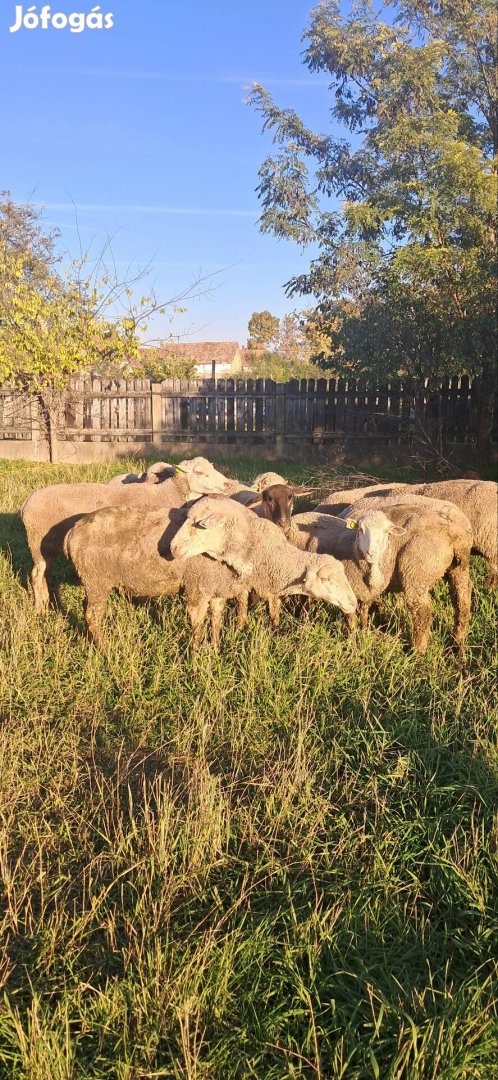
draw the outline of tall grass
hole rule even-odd
[[[406,616],[399,602],[387,600],[384,625],[347,638],[339,614],[317,603],[305,614],[285,611],[281,633],[272,633],[264,611],[257,609],[241,635],[230,615],[218,655],[205,644],[195,656],[180,597],[138,607],[118,595],[110,601],[103,656],[83,636],[82,590],[67,565],[59,569],[61,609],[38,619],[25,586],[30,560],[16,508],[34,487],[72,477],[106,479],[109,467],[67,468],[17,465],[0,470],[2,492],[0,584],[0,1076],[20,1080],[143,1080],[160,1077],[206,1080],[307,1078],[361,1080],[491,1080],[498,1075],[498,891],[497,887],[498,793],[495,602],[485,587],[485,565],[474,561],[475,592],[466,671],[461,670],[448,646],[451,622],[446,586],[437,591],[435,624],[427,657],[421,659],[408,652]]]

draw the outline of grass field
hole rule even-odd
[[[498,787],[495,600],[485,588],[486,564],[473,561],[475,591],[466,670],[462,671],[449,647],[451,612],[445,585],[439,589],[429,652],[422,660],[408,652],[406,618],[401,602],[388,599],[383,626],[347,638],[338,612],[317,603],[305,614],[284,613],[281,633],[272,632],[264,611],[256,610],[240,636],[230,615],[218,656],[207,645],[192,656],[188,624],[180,597],[140,607],[117,595],[109,602],[106,654],[99,655],[82,634],[82,590],[66,564],[59,571],[61,609],[37,620],[25,583],[30,561],[21,523],[13,514],[30,489],[70,478],[107,479],[112,467],[68,468],[0,463],[0,1077],[18,1080],[147,1080],[158,1077],[208,1080],[318,1078],[322,1080],[495,1080],[498,1076]],[[237,461],[238,476],[255,475],[266,463]],[[306,470],[287,467],[287,475],[305,480]]]

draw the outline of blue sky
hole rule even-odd
[[[100,10],[115,13],[112,31],[26,30],[8,32],[15,19],[16,4],[0,0],[0,130],[2,153],[0,188],[8,188],[17,202],[30,198],[45,207],[45,220],[61,227],[66,245],[76,250],[75,202],[82,241],[98,250],[107,232],[113,235],[113,252],[120,271],[153,262],[157,292],[166,299],[176,295],[198,275],[215,273],[210,294],[188,304],[188,313],[174,323],[174,330],[195,340],[235,339],[244,344],[251,312],[268,308],[279,316],[296,305],[285,298],[282,286],[290,276],[305,269],[310,258],[293,245],[262,235],[258,227],[257,170],[270,148],[270,138],[261,136],[261,119],[244,102],[248,85],[257,80],[270,90],[279,103],[294,107],[307,121],[324,130],[331,101],[324,78],[312,76],[301,62],[301,38],[312,6],[298,0],[255,0],[251,5],[215,0],[187,0],[182,3],[122,0],[104,0]],[[62,0],[51,5],[52,12],[91,11],[91,1]]]

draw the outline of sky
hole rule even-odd
[[[110,234],[117,271],[125,277],[150,264],[157,294],[166,301],[178,296],[199,277],[208,277],[200,297],[186,301],[187,312],[172,323],[155,323],[149,333],[165,338],[170,331],[186,340],[236,340],[245,345],[251,312],[268,309],[280,317],[300,304],[285,297],[283,286],[290,277],[307,269],[310,255],[293,244],[263,235],[258,226],[257,170],[271,149],[270,136],[261,134],[261,118],[244,101],[251,83],[260,82],[281,105],[293,107],[309,123],[325,131],[331,102],[325,76],[311,75],[302,62],[302,36],[312,7],[303,0],[253,0],[252,5],[223,0],[187,0],[174,4],[169,0],[104,0],[99,11],[114,14],[114,26],[109,30],[29,29],[10,30],[28,11],[28,6],[0,0],[0,189],[8,189],[16,202],[30,200],[43,208],[44,221],[61,229],[65,247],[76,253],[80,242],[97,254]],[[91,12],[91,0],[55,0],[50,13]],[[38,15],[43,5],[32,5]]]

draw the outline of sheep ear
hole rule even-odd
[[[223,557],[222,561],[232,568],[240,577],[246,577],[252,574],[253,570],[253,563],[243,559],[235,555],[229,555]]]
[[[174,468],[175,472],[181,475],[185,475],[186,470],[177,465],[174,465]]]
[[[292,485],[291,490],[292,494],[297,497],[303,497],[309,495],[313,493],[315,489],[311,487],[293,486]]]
[[[245,497],[245,492],[244,495],[244,500],[243,505],[249,507],[253,507],[263,502],[263,497],[262,493],[255,493],[253,498],[249,499]]]
[[[221,519],[219,515],[212,513],[203,518],[196,521],[195,524],[198,528],[207,529],[215,527],[219,523]]]
[[[324,580],[328,580],[330,577],[330,567],[323,567],[323,566],[318,569],[317,574],[318,578]]]
[[[349,518],[345,520],[346,528],[353,530],[358,528],[358,520]]]
[[[403,536],[407,532],[406,528],[399,526],[391,525],[388,531],[390,535]]]

